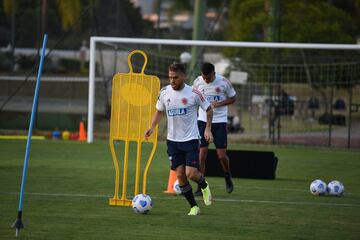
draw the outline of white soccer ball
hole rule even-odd
[[[178,178],[174,183],[173,188],[174,192],[178,195],[182,194],[181,193],[181,189],[180,188]]]
[[[188,52],[184,52],[182,53],[181,53],[180,57],[180,61],[181,63],[185,63],[185,64],[190,62],[192,57],[190,53]]]
[[[310,185],[310,192],[314,195],[325,195],[327,190],[327,186],[325,182],[319,179],[312,181]]]
[[[149,195],[143,194],[139,194],[135,196],[132,201],[132,209],[133,209],[135,213],[142,214],[147,214],[152,208],[152,200]]]
[[[340,181],[334,180],[330,182],[329,182],[327,186],[327,191],[330,195],[337,196],[341,196],[343,194],[344,190],[344,186]]]

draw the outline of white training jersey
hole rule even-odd
[[[167,116],[168,122],[167,131],[168,129],[167,139],[173,141],[179,142],[183,142],[191,140],[200,138],[197,123],[197,113],[199,106],[205,111],[211,105],[198,90],[193,89],[189,85],[185,84],[184,88],[178,91],[173,90],[171,86],[169,85],[161,89],[157,102],[156,106],[157,110],[161,111],[165,111]]]
[[[228,98],[233,97],[237,94],[236,93],[230,81],[224,77],[220,75],[216,75],[214,80],[210,83],[206,83],[202,77],[200,76],[196,78],[193,84],[193,88],[199,90],[206,98],[210,103],[214,101],[222,101]],[[226,105],[221,107],[213,109],[213,119],[212,123],[227,123],[227,118],[228,108]],[[201,109],[199,109],[198,120],[206,122],[206,113]]]

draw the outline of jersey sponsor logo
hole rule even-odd
[[[177,108],[175,109],[171,109],[167,110],[168,117],[169,116],[171,117],[181,115],[186,115],[187,113],[187,108]]]
[[[220,96],[218,95],[210,95],[206,96],[206,98],[210,103],[214,101],[220,101]]]
[[[216,87],[215,89],[216,93],[220,93],[221,92],[221,88],[220,87]]]

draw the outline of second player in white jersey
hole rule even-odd
[[[206,62],[201,66],[201,76],[195,79],[193,84],[193,88],[199,90],[211,103],[213,110],[212,131],[214,142],[216,149],[217,156],[223,169],[226,183],[226,191],[230,194],[233,190],[233,186],[230,168],[230,160],[226,153],[227,149],[227,127],[228,105],[235,103],[236,93],[231,83],[223,76],[216,74],[215,69],[213,64]],[[199,155],[200,167],[200,172],[205,173],[205,161],[207,157],[209,142],[204,137],[204,132],[207,122],[206,113],[199,108],[198,126],[201,137],[200,151]],[[200,187],[199,187],[195,194],[197,195],[201,195]]]
[[[206,111],[210,105],[199,91],[192,89],[189,85],[185,84],[184,88],[180,90],[176,91],[169,85],[161,89],[160,95],[156,105],[157,110],[165,112],[167,116],[168,122],[168,128],[167,139],[173,141],[179,142],[183,142],[194,139],[200,139],[197,123],[194,119],[196,119],[197,112],[199,105],[206,115]]]
[[[236,93],[231,83],[227,79],[220,75],[216,74],[213,82],[207,83],[204,80],[202,76],[196,78],[193,84],[193,88],[199,90],[206,98],[210,103],[216,102],[220,102],[233,97],[237,94]],[[227,104],[223,106],[219,107],[213,109],[213,123],[219,123],[221,122],[226,123],[227,121],[228,109]],[[206,111],[199,109],[198,120],[206,122]]]

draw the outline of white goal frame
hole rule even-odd
[[[194,40],[159,39],[141,38],[128,38],[106,37],[94,36],[90,38],[89,74],[88,101],[88,117],[87,128],[88,132],[87,139],[88,144],[94,142],[94,117],[95,95],[95,80],[96,46],[97,42],[108,43],[120,43],[135,44],[158,45],[170,45],[193,46],[220,47],[233,47],[256,48],[275,48],[282,49],[286,48],[291,49],[316,49],[339,50],[360,50],[360,44],[324,44],[302,43],[259,42],[250,42],[228,41],[216,41]]]

